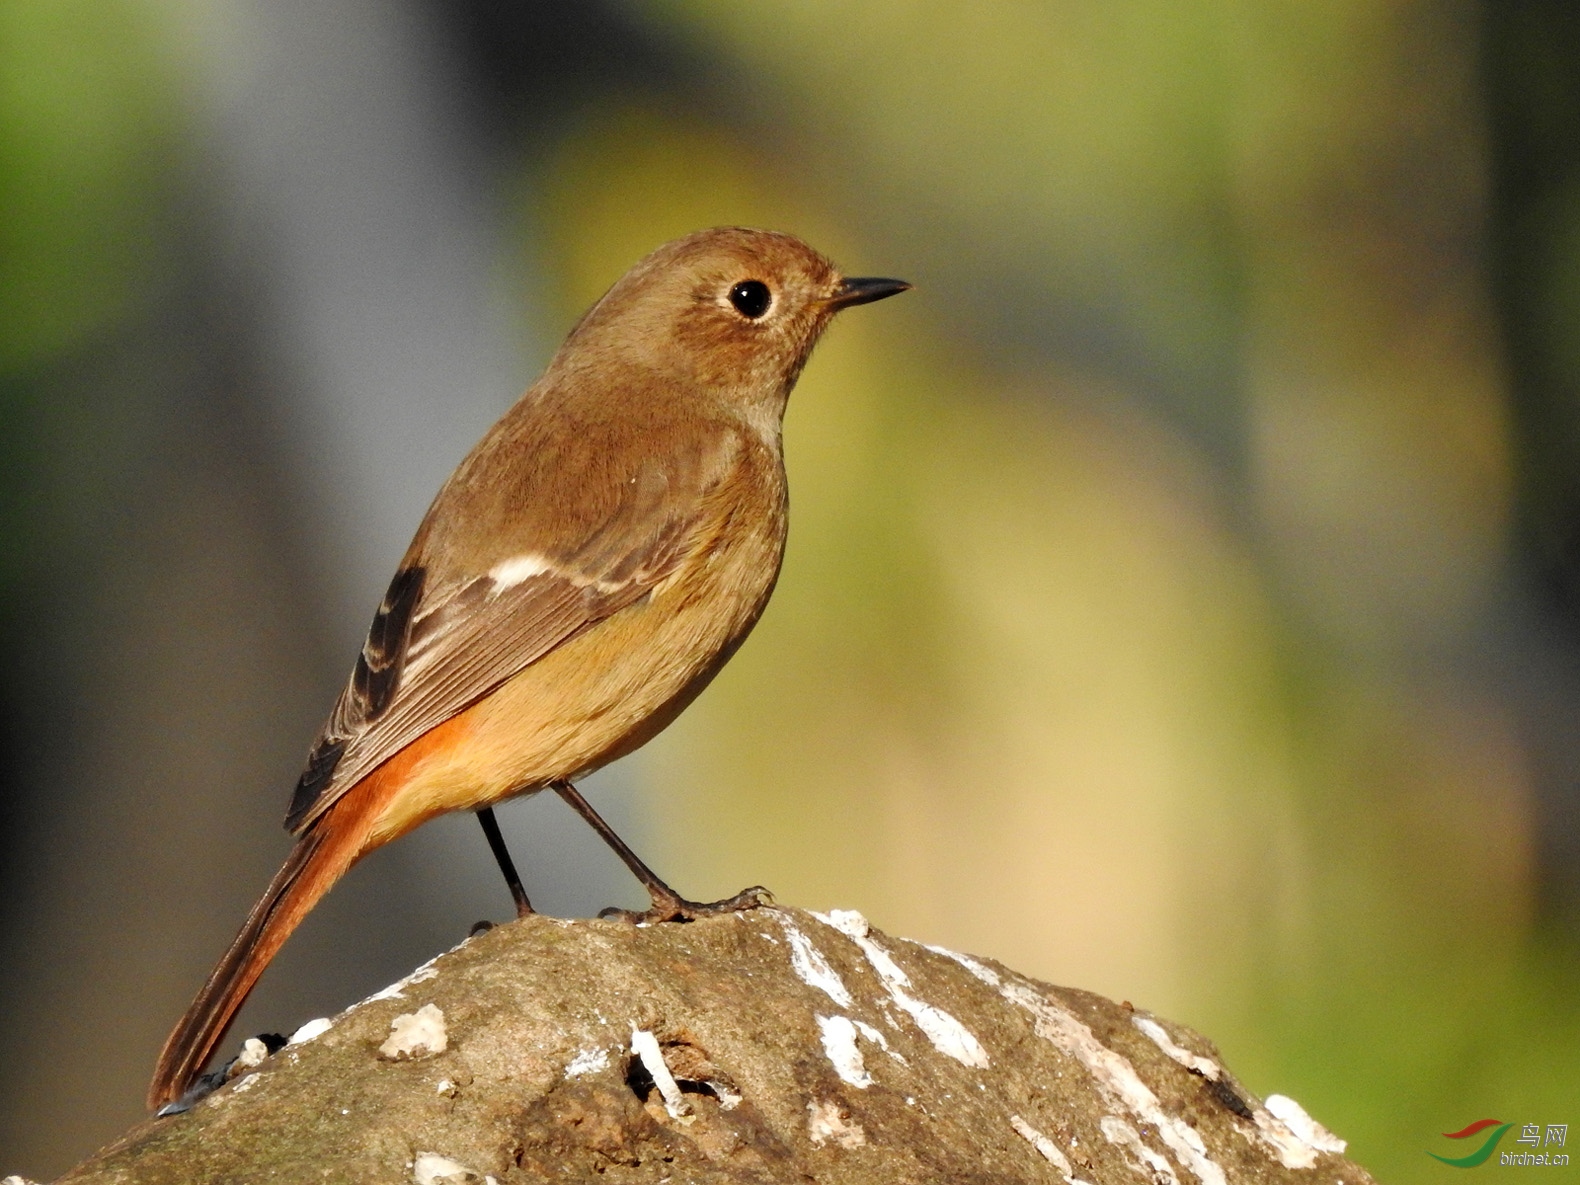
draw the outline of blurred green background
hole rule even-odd
[[[793,530],[779,592],[749,645],[671,732],[590,788],[662,871],[693,897],[765,882],[787,903],[860,908],[884,929],[1002,959],[1027,973],[1131,1000],[1207,1032],[1253,1091],[1291,1093],[1382,1180],[1443,1180],[1447,1132],[1483,1117],[1541,1125],[1580,1121],[1580,12],[1565,2],[1231,2],[551,3],[262,0],[0,0],[0,1049],[0,1172],[54,1175],[135,1121],[156,1048],[288,846],[277,825],[306,746],[338,688],[393,564],[443,475],[534,375],[576,315],[635,259],[672,236],[722,222],[791,229],[857,272],[905,276],[917,292],[840,322],[805,373],[786,422]],[[509,908],[474,824],[446,819],[369,860],[319,909],[266,978],[236,1032],[283,1029],[343,1007]],[[556,803],[532,801],[501,812],[536,901],[578,915],[640,896]]]

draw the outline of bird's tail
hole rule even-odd
[[[327,815],[302,836],[249,915],[235,939],[168,1038],[159,1057],[146,1099],[151,1110],[180,1097],[201,1071],[267,964],[317,901],[362,853],[367,826],[334,826],[352,821]]]

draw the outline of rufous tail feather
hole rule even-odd
[[[362,818],[354,820],[363,826],[335,826],[352,821],[344,811],[336,811],[322,818],[302,837],[247,918],[241,930],[167,1040],[160,1055],[146,1099],[151,1110],[180,1097],[200,1073],[266,966],[313,906],[361,855],[367,823]]]
[[[465,738],[469,713],[465,711],[423,734],[340,796],[326,812],[311,822],[190,1007],[171,1033],[161,1053],[147,1097],[151,1110],[180,1097],[201,1071],[264,969],[312,907],[362,855],[417,826],[434,812],[415,810],[387,818],[413,772],[427,756]]]

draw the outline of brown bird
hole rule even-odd
[[[636,749],[674,720],[738,648],[765,607],[778,575],[785,541],[787,497],[780,437],[787,398],[816,341],[836,311],[906,291],[902,280],[843,277],[829,261],[793,235],[720,227],[668,243],[635,265],[580,319],[542,376],[466,457],[431,504],[378,610],[352,676],[310,753],[285,821],[298,842],[161,1051],[147,1099],[154,1109],[179,1097],[197,1077],[264,968],[312,906],[359,858],[445,811],[476,810],[521,914],[532,912],[489,809],[503,799],[552,788],[585,817],[650,891],[653,909],[627,918],[671,920],[755,906],[761,889],[708,905],[683,900],[640,861],[574,789],[574,780]]]

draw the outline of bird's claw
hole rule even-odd
[[[763,886],[754,886],[743,890],[730,898],[708,903],[693,902],[672,893],[665,897],[655,893],[653,906],[644,912],[610,907],[599,912],[599,918],[625,921],[634,924],[662,922],[690,922],[701,918],[750,910],[774,903],[773,894]]]

